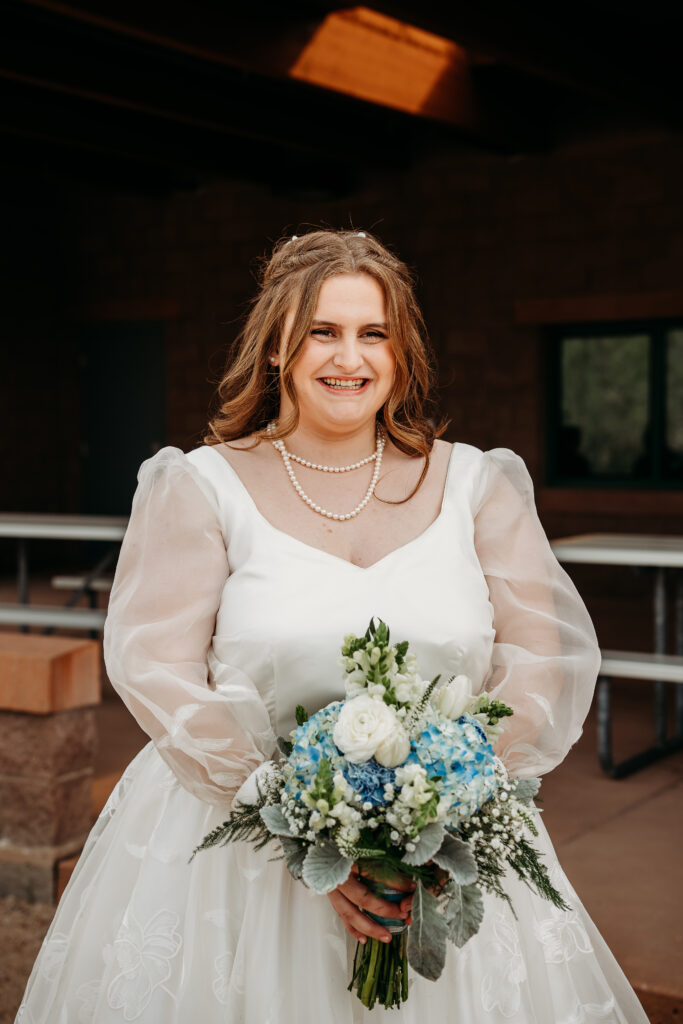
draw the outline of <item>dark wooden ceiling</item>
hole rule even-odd
[[[12,0],[1,3],[0,64],[2,165],[98,177],[142,187],[191,186],[210,177],[245,176],[309,194],[344,194],[375,170],[408,165],[419,153],[444,147],[473,146],[509,153],[551,148],[567,138],[624,125],[683,127],[678,81],[683,8],[655,1],[630,13],[620,5],[596,1],[590,7],[517,4],[506,2],[400,4],[377,2],[370,8],[346,9],[340,21],[333,3],[258,3],[246,8],[205,0],[176,3],[122,0]],[[434,85],[415,110],[409,84],[418,73],[410,58],[411,46],[416,60],[431,60],[423,74],[435,74]],[[375,95],[372,78],[375,61],[388,82],[384,93]],[[435,34],[434,45],[416,30]]]

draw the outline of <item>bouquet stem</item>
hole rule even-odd
[[[393,933],[391,942],[384,942],[374,938],[368,938],[365,944],[358,942],[355,953],[352,978],[348,988],[351,992],[355,987],[359,1000],[370,1010],[378,1000],[386,1008],[399,1007],[408,996],[407,926],[403,920],[382,918],[368,913],[367,915],[383,924]],[[406,893],[364,878],[365,883],[377,894],[387,901],[398,903],[405,897]]]

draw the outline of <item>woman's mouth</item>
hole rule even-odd
[[[328,390],[340,393],[358,392],[362,391],[369,382],[369,378],[346,378],[327,377],[323,378],[318,378],[319,382]]]

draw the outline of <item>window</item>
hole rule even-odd
[[[636,323],[577,325],[553,329],[550,341],[550,376],[548,478],[552,484],[633,486],[659,488],[683,486],[683,320]]]

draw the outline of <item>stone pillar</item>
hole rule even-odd
[[[57,862],[79,852],[92,825],[92,782],[97,738],[93,706],[100,702],[100,645],[98,641],[30,634],[0,633],[0,895],[12,894],[30,901],[52,902],[55,898]]]

